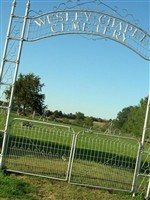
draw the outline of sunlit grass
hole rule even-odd
[[[33,189],[31,185],[22,180],[18,180],[12,176],[6,176],[1,170],[0,172],[0,199],[6,198],[10,200],[20,199],[29,200],[37,200],[29,193],[33,192]]]
[[[131,189],[136,160],[139,144],[137,140],[115,136],[111,136],[100,132],[96,134],[89,132],[86,133],[80,132],[77,138],[76,148],[70,181],[74,183],[83,184],[89,186],[91,185],[101,187],[112,188],[116,188],[130,191]],[[33,122],[31,127],[23,126],[22,125],[21,121],[12,124],[10,131],[10,136],[7,155],[5,165],[8,170],[17,171],[24,173],[39,175],[51,178],[66,179],[68,171],[70,153],[71,149],[72,141],[74,137],[74,133],[70,127],[66,127],[48,124]],[[0,143],[2,140],[2,132],[0,135]],[[146,165],[150,162],[150,157],[149,156]]]
[[[5,174],[1,172],[0,173],[0,199],[3,200],[57,200],[94,200],[92,199],[101,200],[133,200],[131,193],[115,192],[111,191],[113,190],[92,189],[87,187],[83,187],[74,185],[71,185],[65,182],[52,180],[50,179],[45,179],[38,177],[24,175],[14,174]],[[143,200],[144,195],[142,194],[138,194],[134,199],[135,200]]]

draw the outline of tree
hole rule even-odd
[[[53,113],[53,115],[55,118],[59,118],[63,117],[63,115],[62,111],[55,110]]]
[[[121,112],[118,113],[117,118],[114,122],[115,128],[117,128],[124,132],[128,133],[132,133],[137,136],[142,135],[142,133],[144,122],[146,109],[148,98],[148,97],[143,98],[145,99],[141,99],[139,105],[135,106],[132,106],[124,108]]]
[[[53,112],[49,110],[45,110],[43,114],[43,117],[50,117],[53,113]]]
[[[32,112],[34,111],[40,114],[42,114],[42,113],[44,106],[45,95],[40,93],[44,84],[41,84],[40,81],[40,77],[38,76],[36,76],[32,73],[31,73],[24,75],[20,73],[20,74],[17,81],[16,82],[14,93],[14,104],[17,109],[22,110],[25,115],[26,110],[27,111],[31,111]],[[10,97],[10,90],[11,89],[5,91],[5,93],[8,100]]]
[[[82,122],[83,121],[85,117],[83,113],[79,112],[76,112],[76,118],[77,122]]]
[[[119,112],[117,116],[117,118],[115,122],[116,127],[120,129],[120,127],[121,129],[126,122],[127,122],[129,114],[132,112],[133,108],[132,106],[128,106],[130,107],[123,108],[122,111]]]
[[[76,115],[71,113],[67,114],[64,116],[69,119],[76,119]]]
[[[93,125],[93,118],[91,117],[85,117],[84,122],[86,127],[92,127]]]

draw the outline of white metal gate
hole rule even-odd
[[[136,170],[136,166],[139,146],[140,146],[139,142],[135,139],[107,134],[88,132],[81,132],[76,134],[70,127],[61,125],[38,121],[19,118],[13,120],[10,129],[10,136],[7,149],[7,153],[5,159],[5,165],[8,171],[10,171],[39,176],[61,180],[67,181],[70,183],[88,186],[134,192],[137,187]]]
[[[11,125],[9,143],[8,142],[7,154],[5,160],[5,164],[8,171],[12,171],[21,173],[41,176],[51,178],[62,180],[67,180],[68,176],[71,157],[74,140],[74,134],[72,130],[68,127],[44,122],[30,120],[24,119],[15,119]]]
[[[88,186],[92,186],[96,187],[126,191],[134,191],[135,185],[135,175],[136,161],[138,150],[140,144],[137,140],[124,137],[103,134],[101,133],[86,133],[78,134],[75,141],[76,143],[74,147],[71,165],[71,169],[69,178],[69,182],[71,183]]]

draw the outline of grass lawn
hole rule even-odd
[[[72,183],[88,185],[92,185],[100,187],[126,190],[130,191],[131,189],[137,154],[139,144],[137,140],[129,139],[121,137],[107,135],[100,133],[95,134],[89,132],[85,133],[80,133],[76,138],[76,143],[74,151],[74,156],[70,181]],[[8,170],[24,172],[51,178],[67,179],[68,175],[68,171],[72,141],[75,135],[69,127],[63,127],[55,125],[54,126],[47,123],[44,124],[40,122],[32,122],[31,126],[22,125],[23,120],[16,120],[12,125],[10,129],[10,135],[7,155],[5,165]],[[105,191],[98,189],[92,189],[71,185],[65,182],[57,181],[53,181],[53,180],[30,176],[16,175],[12,174],[7,176],[1,175],[3,180],[7,179],[11,181],[10,188],[15,190],[14,195],[18,195],[13,197],[13,191],[8,197],[3,194],[3,186],[5,186],[5,182],[0,182],[0,191],[2,189],[0,199],[13,199],[11,200],[20,199],[44,199],[81,200],[105,199],[109,200],[128,199],[132,199],[128,193],[120,193],[109,191]],[[147,161],[143,166],[143,170],[146,170],[150,161],[148,157]],[[25,190],[21,193],[16,193],[17,190],[18,192],[23,190],[21,189],[16,189],[22,185]],[[0,133],[0,144],[2,140],[2,133]],[[134,199],[143,199],[140,195]],[[37,188],[39,184],[41,188]]]
[[[57,181],[49,179],[31,176],[9,173],[5,174],[1,172],[0,173],[0,200],[133,200],[132,195],[128,193],[124,193],[108,190],[97,189],[72,185],[62,181]],[[143,200],[143,196],[144,195],[140,194],[133,199],[136,200]]]

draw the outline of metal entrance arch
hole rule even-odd
[[[42,38],[56,36],[66,34],[79,34],[94,35],[92,36],[107,38],[118,42],[132,50],[144,59],[150,60],[149,44],[150,40],[150,35],[143,29],[121,17],[118,12],[100,1],[100,0],[82,3],[71,1],[57,5],[52,11],[43,14],[36,13],[32,16],[28,14],[31,13],[29,0],[27,2],[26,9],[23,17],[16,15],[15,11],[16,9],[16,0],[14,0],[12,6],[11,14],[8,28],[0,74],[1,97],[0,101],[1,117],[1,122],[0,134],[2,145],[0,157],[0,168],[2,168],[7,146],[9,135],[9,125],[12,101],[21,54],[23,42],[30,42],[42,39]],[[145,153],[148,157],[150,156],[149,151],[144,146],[148,129],[148,123],[150,107],[150,94],[149,96],[145,120],[139,153],[136,165],[135,179],[139,176],[150,177],[141,170],[141,162]],[[11,95],[9,101],[6,101],[5,94],[6,87],[11,87]],[[101,6],[108,8],[109,12],[104,12],[100,10]],[[147,198],[150,192],[150,182],[147,192]],[[90,3],[92,9],[87,8]]]

